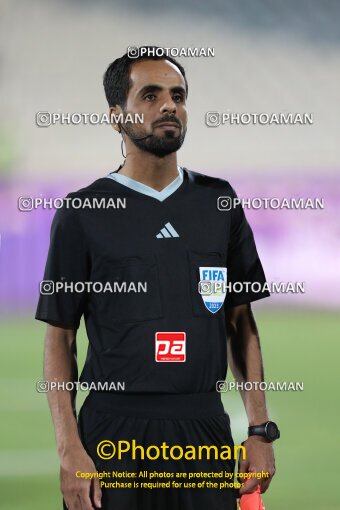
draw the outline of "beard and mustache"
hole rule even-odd
[[[160,158],[162,158],[170,154],[179,150],[184,141],[186,133],[186,128],[183,128],[181,121],[175,116],[170,114],[171,115],[166,115],[156,121],[152,125],[152,132],[150,133],[146,132],[142,127],[138,132],[133,124],[129,123],[124,124],[123,130],[133,143],[137,147],[143,151],[150,153]],[[156,126],[166,122],[174,123],[178,126],[179,130],[166,130],[160,135],[156,135],[153,131]]]

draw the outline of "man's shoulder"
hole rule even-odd
[[[184,168],[188,175],[189,182],[199,187],[213,189],[233,193],[233,189],[231,185],[228,180],[218,177],[208,175],[191,170]]]
[[[93,182],[87,186],[71,192],[67,194],[67,198],[80,198],[89,197],[98,194],[105,194],[113,191],[114,189],[113,183],[116,182],[106,177],[101,178],[97,179]]]
[[[96,180],[87,186],[74,191],[69,192],[63,200],[62,207],[58,208],[54,216],[53,222],[53,226],[56,227],[68,228],[69,226],[77,223],[82,211],[92,210],[97,208],[98,200],[101,202],[104,199],[111,196],[115,189],[113,185],[115,183],[111,179],[104,177]],[[97,201],[95,205],[93,200]]]

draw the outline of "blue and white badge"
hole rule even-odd
[[[227,272],[227,268],[221,267],[200,267],[199,270],[200,274],[199,291],[202,297],[205,306],[211,313],[215,313],[219,311],[223,304],[226,296]]]

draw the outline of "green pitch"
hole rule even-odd
[[[339,399],[340,319],[335,313],[318,312],[258,311],[256,317],[261,335],[266,381],[303,381],[304,392],[268,392],[267,399],[272,418],[279,423],[282,437],[276,444],[277,473],[268,492],[264,497],[267,510],[335,510],[340,508],[337,485],[338,481],[338,459],[340,447],[337,438],[339,427]],[[2,321],[0,370],[2,419],[0,425],[0,480],[1,508],[8,510],[53,510],[61,508],[58,475],[58,459],[55,451],[53,430],[45,395],[35,392],[35,382],[43,379],[42,368],[44,325],[33,320],[23,318]],[[230,415],[236,445],[245,438],[247,423],[238,393],[234,391],[223,395],[225,407]],[[78,338],[80,364],[84,361],[86,338],[83,327]]]

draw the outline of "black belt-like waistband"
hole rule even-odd
[[[202,418],[212,416],[220,415],[225,413],[221,398],[221,394],[217,392],[186,394],[157,394],[137,393],[131,394],[125,393],[111,392],[91,391],[85,401],[84,406],[103,412],[113,413],[114,415],[142,417],[149,418]]]

